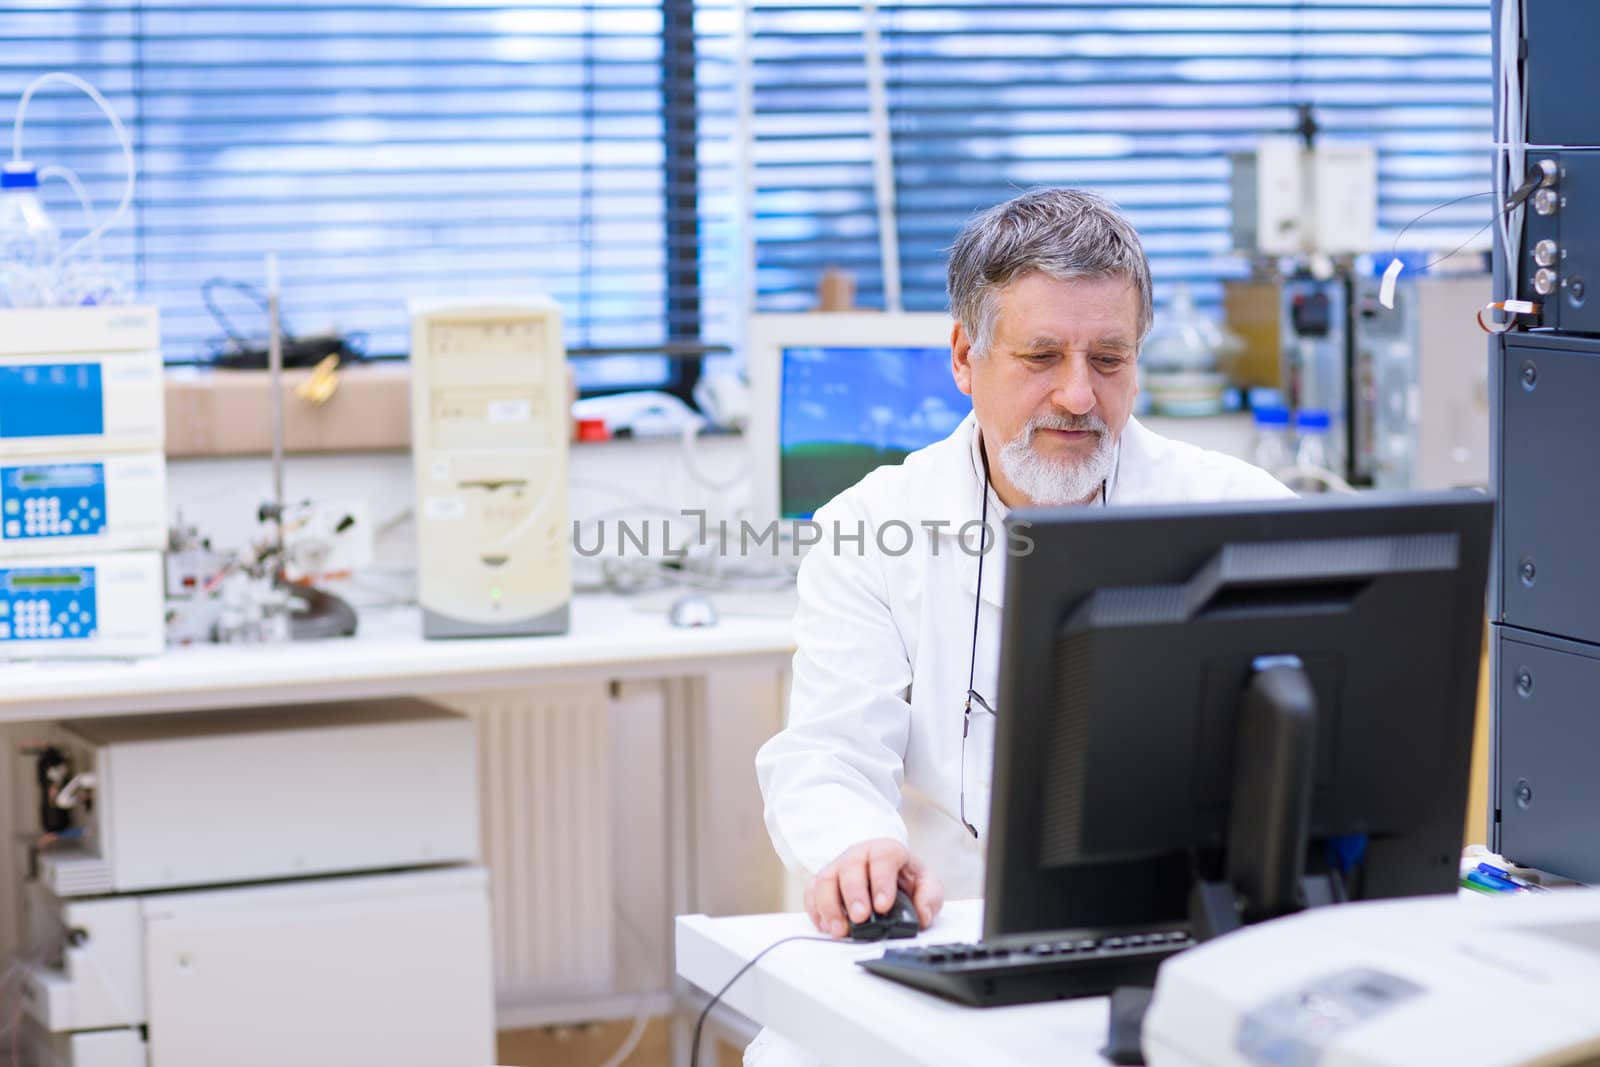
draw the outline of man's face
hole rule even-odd
[[[991,349],[985,357],[973,358],[970,340],[958,322],[952,340],[952,363],[956,383],[971,399],[984,436],[993,484],[1007,506],[1075,504],[1098,492],[1115,445],[1131,413],[1137,387],[1139,297],[1131,283],[1119,277],[1060,281],[1036,271],[1015,280],[998,293],[998,313]]]

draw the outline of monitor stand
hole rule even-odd
[[[1191,889],[1189,908],[1194,938],[1204,941],[1251,923],[1342,900],[1342,888],[1332,874],[1306,875],[1311,802],[1315,776],[1316,700],[1308,675],[1297,656],[1259,658],[1242,695],[1237,728],[1233,783],[1225,851],[1224,877],[1220,880],[1197,879]]]

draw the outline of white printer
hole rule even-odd
[[[1474,1067],[1582,1067],[1600,1062],[1600,890],[1569,889],[1499,898],[1435,898],[1350,904],[1320,908],[1237,931],[1174,957],[1162,966],[1142,1032],[1149,1067],[1408,1067],[1469,1062]]]

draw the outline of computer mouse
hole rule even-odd
[[[707,627],[716,625],[718,621],[718,612],[710,597],[702,593],[690,592],[681,596],[672,603],[668,610],[668,617],[671,624],[678,627]]]
[[[898,939],[915,937],[920,932],[920,924],[916,910],[909,895],[904,890],[897,892],[894,903],[887,912],[875,914],[864,922],[850,924],[848,938],[854,941],[874,941],[886,939]]]

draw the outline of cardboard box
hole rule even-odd
[[[340,367],[338,388],[330,399],[319,405],[296,396],[296,388],[313,374],[310,369],[285,370],[282,376],[285,452],[371,451],[410,448],[410,375],[408,363],[397,361]],[[266,454],[271,452],[270,374],[266,370],[169,370],[166,385],[166,450],[169,457]]]

